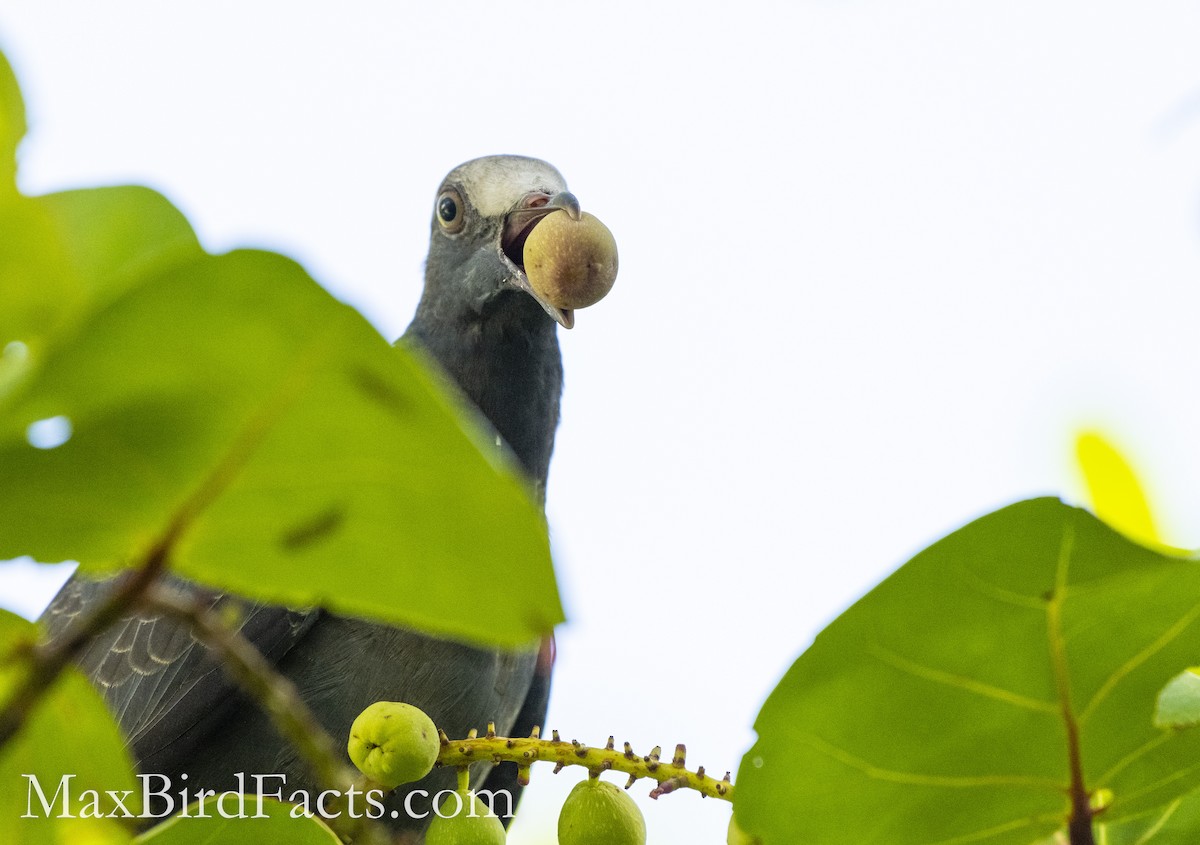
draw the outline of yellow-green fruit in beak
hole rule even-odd
[[[647,838],[643,816],[631,797],[614,784],[590,777],[576,784],[565,801],[558,820],[558,840],[561,845],[645,845]]]
[[[439,753],[440,744],[437,728],[427,714],[412,705],[398,702],[376,702],[365,709],[352,723],[348,745],[348,753],[355,766],[372,781],[387,789],[419,780],[431,771]]]
[[[530,286],[536,294],[550,304],[563,309],[585,308],[596,303],[610,291],[617,275],[618,263],[616,242],[610,230],[594,216],[585,212],[575,221],[566,211],[559,210],[549,214],[535,226],[528,236],[523,249],[523,264]]]

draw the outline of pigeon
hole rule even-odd
[[[557,169],[538,159],[506,155],[473,159],[448,173],[436,194],[423,293],[410,326],[399,342],[422,348],[512,452],[542,504],[559,415],[563,373],[556,328],[572,328],[575,314],[542,299],[532,290],[521,263],[524,240],[544,216],[561,208],[578,218],[579,206]],[[377,700],[403,701],[421,708],[452,737],[493,722],[500,735],[526,735],[545,720],[554,645],[511,651],[484,648],[313,608],[290,608],[257,603],[166,575],[166,584],[217,609],[234,609],[241,633],[293,684],[326,730],[335,738],[345,739],[356,715]],[[180,791],[236,789],[290,799],[298,790],[315,797],[319,789],[296,752],[183,623],[145,611],[134,611],[91,642],[77,661],[116,715],[144,777],[153,813],[181,809]],[[431,796],[454,785],[454,772],[436,768],[425,780],[401,788],[384,800],[383,821],[417,841],[430,820]],[[50,639],[60,635],[107,593],[113,582],[76,576],[66,584],[42,616]],[[472,766],[472,788],[509,789],[515,803],[520,793],[514,764]]]

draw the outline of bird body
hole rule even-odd
[[[543,498],[559,413],[562,371],[556,328],[573,324],[573,315],[535,297],[521,267],[521,243],[541,217],[557,208],[579,208],[558,172],[542,161],[514,156],[494,156],[466,163],[448,174],[436,197],[423,295],[403,342],[422,346],[515,454],[539,499]],[[376,700],[405,701],[423,709],[448,733],[460,735],[493,721],[501,732],[526,733],[544,720],[549,688],[549,663],[536,648],[513,651],[486,649],[316,609],[298,609],[259,604],[168,576],[168,583],[217,607],[237,607],[241,632],[291,681],[330,735],[344,740],[357,713]],[[275,731],[268,716],[242,694],[214,658],[180,622],[135,609],[91,643],[78,662],[101,691],[125,731],[142,772],[166,775],[175,788],[253,789],[252,775],[285,775],[284,801],[294,789],[316,794],[316,785],[295,751]],[[113,584],[77,576],[67,583],[43,616],[50,638],[61,636],[75,617],[97,603]],[[402,788],[386,801],[385,820],[399,829],[422,830],[429,819],[411,819],[409,810],[429,810],[428,801],[403,805],[408,789]],[[453,784],[453,772],[436,770],[417,786],[432,794]],[[517,790],[514,773],[497,769],[488,785]],[[487,766],[474,767],[473,778],[487,777]],[[269,792],[280,786],[278,779],[265,783]]]
[[[448,342],[436,326],[426,326],[420,310],[405,336],[430,352],[474,406],[478,408],[517,457],[530,479],[535,483],[539,497],[543,496],[559,413],[563,374],[555,326],[539,306],[522,293],[506,292],[480,318],[462,323],[464,343]]]
[[[545,485],[558,417],[563,374],[555,323],[570,325],[573,319],[534,297],[527,284],[511,283],[497,290],[493,281],[497,259],[510,271],[510,278],[522,280],[515,241],[521,236],[520,226],[506,233],[505,216],[526,202],[532,210],[548,206],[531,204],[566,194],[566,184],[555,169],[538,160],[509,156],[475,160],[455,169],[446,178],[439,199],[455,194],[462,199],[462,229],[447,236],[436,208],[424,291],[407,334],[428,350],[512,449],[541,493]],[[451,277],[464,280],[463,289],[449,289],[436,280]],[[525,186],[516,191],[501,186]]]

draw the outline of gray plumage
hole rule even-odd
[[[563,376],[555,323],[570,327],[574,317],[534,297],[520,263],[520,248],[529,230],[552,208],[577,206],[558,172],[544,162],[510,155],[470,161],[448,174],[436,198],[423,296],[403,342],[421,344],[514,451],[539,496],[543,496],[558,418]],[[424,709],[447,733],[460,736],[493,720],[503,733],[526,733],[544,720],[549,688],[548,652],[487,650],[313,609],[291,609],[253,603],[171,578],[170,583],[217,606],[236,605],[241,613],[240,631],[291,679],[325,727],[336,738],[343,741],[355,716],[374,700],[403,700]],[[245,698],[213,657],[179,623],[136,612],[95,639],[78,661],[100,690],[128,736],[140,770],[170,776],[175,794],[182,788],[235,788],[235,773],[286,774],[285,800],[293,790],[317,791],[302,763],[255,704]],[[76,577],[67,583],[42,617],[51,638],[60,635],[113,584]],[[400,829],[422,830],[428,821],[411,821],[403,809],[404,789],[386,803],[400,818],[386,820]],[[514,766],[496,767],[487,787],[516,789]],[[453,785],[453,772],[437,770],[418,786],[432,793]],[[475,786],[489,774],[485,766],[472,768]]]

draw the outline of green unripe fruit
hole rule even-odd
[[[524,268],[531,287],[537,295],[554,306],[565,309],[583,308],[598,302],[611,290],[617,274],[618,261],[615,239],[606,226],[591,214],[583,213],[578,221],[562,210],[550,213],[534,227],[528,236],[523,249]]]
[[[412,705],[398,702],[376,702],[365,709],[352,723],[348,745],[348,753],[355,766],[367,777],[386,789],[393,789],[400,785],[420,780],[431,771],[439,753],[440,743],[437,728],[427,714]]]
[[[425,845],[503,845],[506,841],[506,832],[498,816],[489,815],[489,807],[473,793],[458,796],[463,800],[458,811],[454,816],[435,815],[425,835]],[[454,796],[448,796],[439,807],[440,813],[447,815],[454,811],[456,805]]]
[[[727,845],[760,845],[761,840],[744,832],[738,825],[736,819],[736,815],[731,815],[727,833]]]
[[[575,786],[569,794],[560,813],[558,824],[559,845],[645,845],[647,838],[643,816],[633,800],[626,792],[612,783],[589,777]]]

